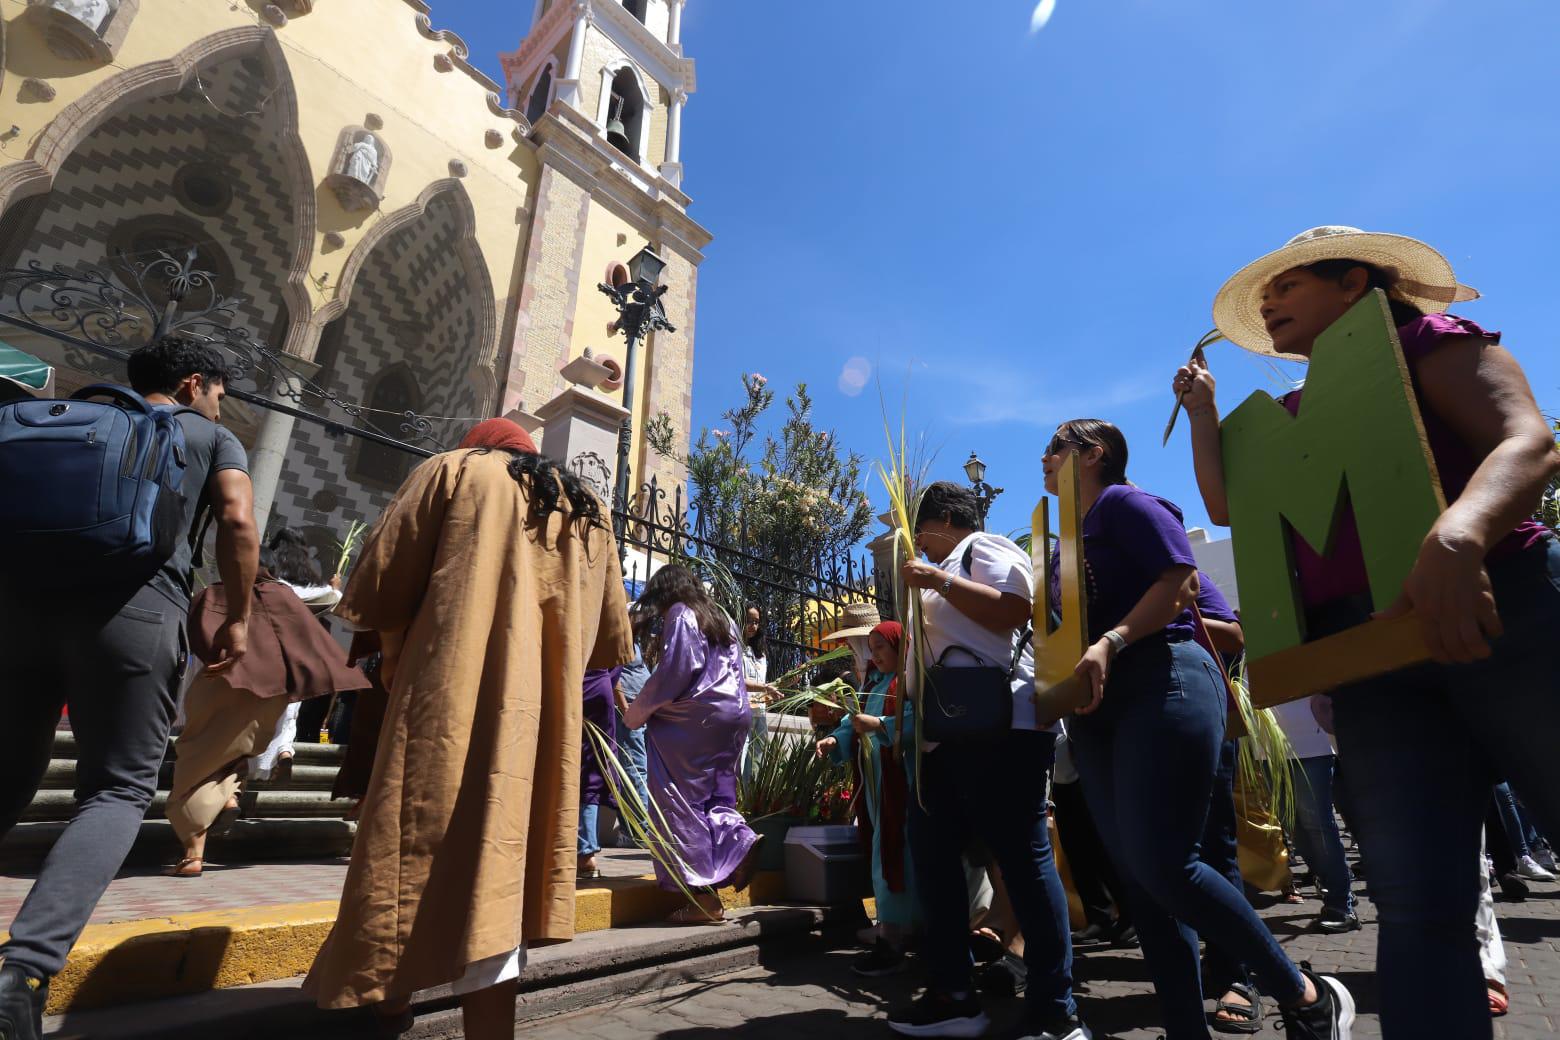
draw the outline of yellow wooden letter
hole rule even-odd
[[[1078,453],[1070,450],[1057,476],[1060,528],[1057,552],[1051,553],[1050,499],[1043,497],[1032,515],[1031,558],[1035,582],[1034,623],[1035,702],[1040,721],[1054,721],[1086,704],[1090,698],[1089,684],[1076,678],[1075,668],[1089,645],[1086,600],[1083,584],[1084,565]],[[1060,624],[1051,626],[1049,585],[1052,567],[1060,567]]]

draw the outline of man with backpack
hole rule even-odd
[[[156,788],[188,656],[185,626],[204,517],[216,523],[216,564],[229,591],[230,613],[216,635],[213,672],[229,670],[245,652],[259,546],[245,452],[235,436],[218,423],[228,370],[217,348],[169,335],[131,355],[127,368],[133,393],[109,385],[88,388],[67,401],[31,401],[0,407],[0,538],[10,558],[0,576],[0,658],[6,662],[0,709],[9,724],[0,731],[0,838],[10,831],[35,794],[47,766],[62,705],[67,706],[78,749],[75,812],[46,860],[0,951],[0,1038],[38,1040],[48,987],[131,848]],[[108,517],[84,527],[82,516],[103,517]]]

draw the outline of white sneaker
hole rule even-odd
[[[1555,875],[1537,863],[1530,854],[1521,858],[1516,873],[1521,877],[1528,880],[1545,881],[1555,881]]]
[[[1553,873],[1558,869],[1553,853],[1549,848],[1540,847],[1533,852],[1533,858],[1545,869]]]

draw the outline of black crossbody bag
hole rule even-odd
[[[1016,645],[1012,659],[1006,669],[986,662],[972,651],[960,646],[949,646],[925,672],[925,686],[921,700],[921,732],[925,740],[935,743],[992,743],[1004,737],[1011,727],[1013,710],[1012,679],[1034,632],[1027,627]],[[956,649],[979,663],[962,666],[945,664],[946,658]],[[973,546],[965,552],[963,570],[969,572]]]

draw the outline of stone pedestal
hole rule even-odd
[[[572,384],[535,412],[543,424],[540,448],[543,453],[580,477],[593,488],[604,503],[611,504],[615,480],[620,425],[629,414],[628,410],[596,392]]]

